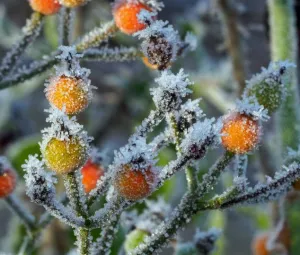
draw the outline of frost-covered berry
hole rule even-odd
[[[253,119],[252,117],[244,114],[237,113],[233,113],[224,119],[223,126],[221,131],[222,137],[222,143],[225,148],[229,151],[240,154],[246,153],[254,149],[257,144],[259,140],[260,134],[260,127],[258,121]]]
[[[62,76],[57,78],[53,78],[47,86],[46,91],[45,89],[47,98],[52,105],[61,110],[64,110],[66,114],[70,114],[71,115],[76,114],[84,110],[87,106],[89,102],[90,95],[89,94],[89,86],[85,85],[83,80],[79,78],[73,77]]]
[[[146,24],[141,22],[138,18],[138,14],[143,10],[152,11],[150,7],[144,4],[137,1],[136,2],[125,0],[121,0],[116,2],[114,7],[113,10],[113,14],[116,25],[123,33],[131,35],[132,34],[138,31],[143,30],[146,26]]]
[[[81,171],[82,175],[82,183],[84,187],[86,193],[88,193],[95,188],[96,188],[97,184],[97,182],[102,175],[103,177],[104,172],[103,168],[99,165],[95,163],[94,164],[90,158],[85,165],[83,167]]]
[[[58,12],[61,6],[58,0],[30,0],[30,4],[33,10],[41,13],[45,15],[50,15],[54,14]]]
[[[169,42],[167,38],[162,34],[155,34],[157,35],[152,35],[147,41],[147,43],[144,43],[144,50],[146,51],[149,63],[157,67],[158,70],[162,70],[167,69],[170,65],[173,58],[173,44]]]
[[[60,174],[65,174],[73,171],[80,167],[85,163],[87,151],[86,153],[86,147],[82,145],[82,144],[79,138],[72,138],[68,140],[60,140],[56,138],[52,138],[46,145],[43,151],[43,155],[46,163],[49,168],[54,171]]]
[[[72,8],[80,6],[86,3],[88,1],[86,0],[60,0],[60,3],[64,6],[69,7],[67,8]]]
[[[140,244],[144,241],[147,236],[149,236],[149,233],[143,230],[139,229],[135,229],[126,236],[126,239],[124,243],[124,247],[127,254],[129,254]]]
[[[261,234],[257,236],[256,236],[252,244],[252,250],[254,255],[268,255],[270,254],[267,248],[267,244],[269,236],[267,233],[263,233],[265,234]]]
[[[0,161],[0,198],[4,198],[11,194],[14,190],[16,185],[16,175],[15,173],[8,164],[6,164],[4,160],[3,161],[1,156]]]
[[[117,191],[119,195],[129,200],[138,200],[146,197],[152,192],[156,177],[150,166],[148,169],[133,169],[130,164],[125,164],[116,174],[114,182],[114,186]]]

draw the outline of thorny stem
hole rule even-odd
[[[195,203],[198,200],[214,186],[217,182],[221,173],[222,173],[229,163],[234,156],[234,153],[226,152],[209,171],[204,177],[202,182],[199,186],[196,191],[186,193],[172,215],[168,221],[164,222],[158,226],[157,231],[146,241],[135,249],[133,253],[135,255],[150,255],[154,254],[157,250],[161,249],[179,229],[183,227],[186,223],[190,221],[191,217],[199,211],[199,209]]]
[[[64,175],[64,180],[66,188],[67,195],[73,208],[76,212],[78,217],[83,217],[85,221],[85,226],[89,225],[89,222],[87,213],[84,207],[85,205],[83,204],[79,194],[80,194],[77,180],[76,176],[74,172]],[[80,240],[77,241],[79,246],[79,251],[80,255],[88,255],[90,247],[89,249],[90,239],[89,241],[90,232],[89,230],[85,228],[80,227],[76,230],[78,231],[78,236],[76,237]]]
[[[181,150],[180,146],[182,138],[180,133],[178,129],[178,127],[175,116],[172,112],[169,116],[170,125],[173,130],[175,141],[176,151],[181,154]],[[197,185],[197,177],[195,169],[194,169],[191,167],[187,166],[185,170],[187,183],[188,187],[188,190],[193,191],[196,189]]]
[[[24,34],[22,38],[5,56],[1,62],[0,69],[0,81],[14,68],[21,55],[23,54],[28,45],[34,41],[37,36],[41,26],[42,22],[44,16],[38,12],[34,12],[31,16],[30,20],[28,20],[26,25],[23,29]]]
[[[238,93],[240,95],[242,94],[245,87],[245,75],[244,64],[242,58],[242,52],[240,40],[238,31],[236,14],[234,10],[231,5],[230,0],[218,0],[218,4],[222,15],[224,26],[226,33],[225,32],[226,40],[226,44],[228,48],[232,63],[234,76],[239,86]]]

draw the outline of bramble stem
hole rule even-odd
[[[25,52],[25,50],[28,46],[28,45],[34,41],[39,33],[39,32],[42,22],[44,16],[41,14],[37,12],[33,12],[30,19],[28,20],[26,25],[25,26],[22,30],[24,34],[21,40],[14,46],[12,48],[5,56],[1,62],[0,69],[0,81],[13,69],[21,55]]]
[[[76,176],[74,172],[64,175],[64,181],[68,198],[69,198],[72,208],[76,211],[77,215],[77,216],[82,217],[85,219],[85,225],[88,225],[89,223],[87,212],[85,209],[85,206],[82,201],[80,197],[79,187],[77,181]],[[79,251],[80,255],[88,255],[89,253],[89,249],[90,239],[89,241],[90,232],[88,229],[79,227],[77,230],[78,232],[77,238],[78,240],[77,242],[79,247]]]

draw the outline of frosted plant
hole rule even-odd
[[[289,99],[292,83],[295,79],[295,65],[285,59],[294,60],[289,56],[277,59],[248,81],[234,109],[223,116],[210,119],[200,106],[201,98],[193,99],[193,84],[185,70],[173,71],[172,66],[178,57],[197,48],[197,38],[189,32],[181,39],[180,34],[169,22],[158,19],[159,12],[164,6],[162,2],[154,0],[117,0],[113,7],[114,20],[105,22],[73,41],[73,8],[90,3],[83,0],[62,0],[46,7],[31,0],[31,6],[35,11],[23,30],[23,38],[5,56],[0,66],[0,89],[8,88],[22,83],[54,67],[53,71],[45,82],[45,95],[50,105],[46,122],[49,126],[42,130],[40,146],[41,156],[31,154],[23,164],[26,192],[31,201],[45,208],[45,212],[39,216],[30,213],[13,193],[18,180],[12,166],[6,158],[0,157],[0,196],[22,221],[27,230],[18,254],[31,254],[40,244],[37,238],[54,217],[72,228],[76,239],[77,250],[72,246],[69,254],[110,254],[113,249],[119,249],[113,244],[121,222],[127,225],[124,249],[127,254],[153,255],[161,252],[164,247],[172,243],[177,254],[209,254],[215,250],[217,240],[221,234],[221,230],[211,229],[207,232],[197,231],[193,240],[182,244],[179,233],[198,212],[231,208],[236,206],[266,203],[284,198],[300,178],[299,151],[290,151],[282,167],[264,182],[251,186],[247,180],[248,155],[260,150],[259,146],[262,136],[262,123],[270,120],[274,112]],[[81,67],[81,61],[95,61],[118,62],[135,60],[140,58],[151,68],[158,70],[154,86],[150,90],[154,107],[129,138],[127,143],[115,151],[112,160],[107,160],[105,153],[90,145],[93,140],[78,122],[75,115],[85,110],[92,103],[93,87],[89,78],[91,70]],[[60,4],[64,6],[60,14],[60,40],[63,44],[43,59],[19,66],[20,58],[29,44],[36,39],[42,25],[44,15],[55,14],[61,8]],[[179,203],[174,207],[161,198],[154,201],[150,199],[169,180],[184,170],[188,186]],[[142,41],[140,47],[111,46],[110,38],[115,36],[118,31],[135,36]],[[200,176],[198,167],[207,153],[222,147],[224,152],[216,162]],[[236,164],[231,172],[232,184],[220,192],[215,188],[234,159]],[[175,148],[174,159],[159,165],[160,154],[167,148]],[[131,208],[147,205],[141,212]],[[63,191],[60,195],[61,185],[59,179],[63,180]]]

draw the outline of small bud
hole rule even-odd
[[[88,1],[86,0],[60,0],[60,3],[64,6],[70,8],[72,8],[80,6],[86,3]]]
[[[126,239],[124,243],[124,247],[127,254],[129,254],[140,244],[144,241],[147,236],[149,236],[149,233],[143,230],[139,229],[135,229],[126,236]]]
[[[58,0],[30,0],[30,4],[32,9],[45,15],[52,15],[58,12],[61,6]]]
[[[68,140],[60,140],[56,138],[52,138],[47,144],[43,153],[44,158],[46,163],[49,168],[57,173],[62,174],[73,172],[84,164],[86,159],[87,149],[85,146],[83,146],[79,138],[74,137]]]
[[[87,106],[89,102],[89,86],[85,86],[83,79],[73,77],[61,76],[62,77],[52,79],[46,89],[46,94],[47,98],[52,105],[61,110],[64,110],[66,114],[70,114],[71,115],[76,114],[84,110]]]
[[[149,195],[152,191],[156,181],[156,177],[150,166],[148,169],[136,169],[132,168],[130,164],[122,166],[122,169],[117,172],[115,178],[114,182],[114,186],[118,193],[123,197],[129,200],[138,200],[144,198]]]
[[[92,190],[96,188],[97,184],[97,182],[100,178],[100,177],[104,175],[104,169],[99,165],[95,163],[90,159],[86,163],[81,170],[82,176],[82,183],[84,187],[86,193],[88,193]]]
[[[17,178],[15,173],[12,169],[10,165],[5,158],[1,157],[0,158],[0,198],[4,198],[8,196],[14,191],[16,184],[16,180]]]
[[[234,113],[225,118],[223,122],[223,127],[221,131],[222,137],[222,143],[225,148],[229,151],[240,154],[246,153],[254,149],[257,144],[259,140],[260,134],[260,127],[258,121],[253,119],[252,117],[247,115],[238,113]]]
[[[113,14],[116,25],[123,33],[131,35],[138,31],[143,30],[146,26],[146,24],[142,22],[138,19],[138,15],[141,11],[142,10],[152,11],[150,7],[142,3],[136,2],[137,3],[130,2],[126,0],[120,0],[122,1],[117,1],[113,9]]]

